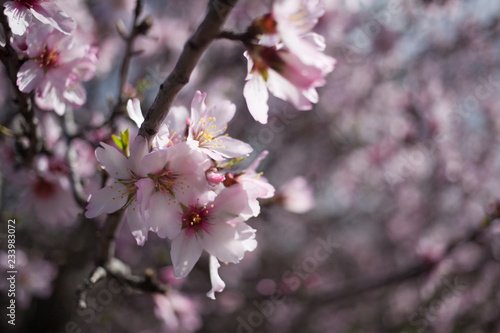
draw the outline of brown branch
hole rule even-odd
[[[24,119],[23,126],[24,131],[23,135],[27,137],[29,141],[29,146],[19,145],[18,146],[23,149],[20,152],[23,157],[23,162],[26,167],[31,167],[34,158],[41,148],[41,142],[37,133],[38,125],[38,119],[34,116],[33,99],[33,94],[27,94],[20,91],[17,85],[17,74],[22,64],[22,60],[20,60],[17,53],[10,44],[10,38],[12,34],[7,18],[2,10],[0,10],[0,23],[4,30],[6,43],[4,47],[0,47],[0,59],[6,68],[7,74],[13,86],[15,94],[15,100]]]
[[[157,133],[163,121],[167,115],[174,100],[180,91],[189,81],[192,72],[203,54],[213,40],[219,36],[220,30],[231,10],[236,4],[238,0],[213,0],[209,2],[207,14],[195,32],[187,41],[172,72],[161,85],[155,100],[150,108],[138,133],[151,141],[152,137]]]

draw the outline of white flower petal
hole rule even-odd
[[[21,67],[17,75],[17,83],[19,90],[23,92],[28,93],[32,91],[39,86],[44,77],[44,73],[43,69],[37,64],[33,61],[26,61]]]
[[[59,8],[59,6],[55,3],[50,1],[46,1],[41,4],[34,5],[31,11],[36,18],[43,23],[48,24],[52,26],[58,30],[66,34],[70,34],[76,27],[76,22]]]
[[[126,219],[132,234],[136,240],[137,244],[141,246],[143,245],[147,239],[147,235],[149,227],[144,218],[140,213],[140,210],[138,202],[136,202],[127,207],[126,215]]]
[[[6,1],[4,4],[4,13],[8,18],[9,25],[11,29],[13,34],[17,35],[21,35],[25,34],[27,28],[32,20],[32,15],[31,11],[19,2],[13,1]]]
[[[167,238],[172,239],[178,235],[181,230],[181,226],[179,206],[170,195],[171,194],[157,192],[156,194],[151,197],[151,207],[150,211],[151,217],[151,226],[157,233],[160,238]]]
[[[89,198],[89,202],[86,208],[85,216],[88,218],[94,218],[104,213],[110,214],[120,209],[125,205],[127,200],[127,196],[122,195],[127,188],[119,182],[116,182],[111,185],[103,188],[93,194]]]
[[[267,123],[268,116],[268,112],[269,108],[267,103],[268,99],[268,93],[265,81],[261,76],[256,74],[250,80],[246,82],[243,93],[250,113],[255,120],[263,124]]]
[[[115,148],[101,141],[101,147],[97,148],[95,153],[97,159],[102,167],[109,173],[112,178],[119,179],[130,179],[130,173],[127,169],[128,162],[126,157]]]
[[[138,127],[140,127],[144,121],[144,117],[142,113],[139,99],[135,98],[133,99],[129,99],[127,103],[127,111],[130,118],[135,122]]]
[[[230,137],[222,136],[211,141],[206,147],[208,147],[213,151],[219,154],[223,157],[228,158],[232,158],[244,156],[248,156],[253,150],[250,145],[242,141]]]
[[[179,279],[187,276],[194,266],[200,257],[203,249],[202,242],[195,237],[186,237],[184,232],[181,232],[177,237],[173,239],[171,246],[171,257],[174,268],[174,276]]]
[[[211,255],[210,258],[210,265],[209,263],[210,271],[210,278],[212,286],[211,290],[207,293],[207,296],[212,299],[215,299],[215,292],[219,292],[223,291],[225,287],[225,283],[224,282],[220,277],[218,273],[218,269],[220,266],[220,264],[216,257]]]

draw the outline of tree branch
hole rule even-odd
[[[7,18],[2,10],[0,10],[0,23],[4,29],[5,37],[5,46],[0,48],[0,59],[6,68],[7,74],[13,86],[15,94],[15,99],[19,108],[19,110],[24,119],[24,133],[29,141],[29,146],[19,145],[22,149],[21,154],[23,157],[23,161],[26,167],[30,167],[35,156],[41,148],[41,143],[37,131],[38,121],[34,114],[32,94],[27,94],[20,91],[17,85],[17,74],[22,64],[22,60],[20,60],[17,53],[10,44],[10,38],[12,34]]]
[[[207,14],[195,32],[187,41],[172,72],[161,85],[155,100],[150,108],[140,129],[138,134],[145,137],[150,142],[152,138],[158,131],[163,121],[167,115],[174,100],[180,91],[189,81],[191,74],[202,55],[213,40],[219,36],[220,30],[231,10],[236,4],[238,0],[213,0],[209,2]]]

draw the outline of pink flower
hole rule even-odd
[[[176,220],[178,216],[179,204],[185,202],[194,195],[205,198],[212,198],[216,195],[210,191],[209,185],[205,177],[205,170],[211,166],[211,162],[205,154],[191,148],[185,143],[180,143],[165,149],[156,150],[144,157],[141,162],[147,173],[147,177],[136,181],[142,216],[148,216],[148,226],[161,237],[173,238],[181,231],[181,225]]]
[[[7,1],[3,4],[5,8],[4,13],[8,17],[9,25],[13,33],[17,35],[24,35],[28,27],[32,22],[34,17],[43,24],[47,24],[65,34],[70,34],[76,27],[76,22],[60,9],[55,1],[37,0],[17,0],[13,1]]]
[[[75,200],[67,173],[64,170],[65,164],[62,168],[57,166],[55,162],[41,157],[36,164],[36,172],[20,172],[14,175],[15,181],[25,187],[18,205],[16,208],[16,213],[34,218],[47,226],[71,226],[75,221],[75,216],[81,211]]]
[[[16,306],[22,309],[27,309],[29,306],[33,297],[44,298],[48,298],[52,293],[52,282],[57,277],[58,269],[54,264],[45,260],[36,258],[29,258],[23,250],[16,248],[16,268],[18,272],[16,279]],[[13,258],[5,252],[1,250],[0,255],[0,266],[3,271],[11,270],[7,267],[8,259]],[[9,281],[4,278],[0,280],[0,290],[7,292],[10,288]]]
[[[189,298],[180,293],[174,289],[170,289],[165,295],[159,294],[153,294],[153,300],[155,304],[155,315],[163,321],[166,331],[171,332],[194,332],[200,328],[202,324],[201,318],[198,311],[197,304],[195,303]]]
[[[243,222],[233,224],[232,219],[236,219],[246,211],[248,198],[245,192],[235,188],[226,188],[212,201],[204,201],[196,199],[180,204],[176,222],[181,225],[181,231],[172,241],[171,253],[175,277],[180,278],[186,277],[200,257],[203,250],[214,256],[219,260],[225,262],[237,263],[243,258],[245,251],[252,251],[256,248],[255,230]]]
[[[304,213],[310,210],[314,207],[314,198],[312,188],[308,185],[307,180],[303,177],[295,177],[286,183],[281,187],[279,192],[278,197],[279,202],[283,205],[284,209],[294,213]]]
[[[245,170],[237,174],[230,173],[226,174],[226,178],[224,184],[227,188],[231,188],[235,190],[244,191],[247,197],[246,205],[246,209],[241,212],[239,218],[233,220],[235,221],[246,220],[252,217],[257,217],[260,213],[260,205],[257,199],[265,199],[273,197],[275,192],[275,189],[261,173],[257,173],[256,170],[261,162],[267,155],[269,151],[263,151],[251,165]]]
[[[233,158],[247,155],[253,150],[250,146],[243,142],[224,135],[227,128],[227,123],[233,118],[236,111],[235,105],[228,101],[223,101],[208,109],[205,104],[206,93],[202,93],[197,91],[192,101],[191,108],[191,121],[187,140],[192,142],[196,141],[200,151],[202,151],[215,160],[221,160],[224,158]]]
[[[153,140],[153,147],[158,148],[166,148],[178,143],[186,141],[186,128],[190,121],[188,117],[188,112],[186,108],[181,106],[172,106],[165,120],[161,126],[159,131]],[[128,101],[127,106],[127,111],[130,118],[139,128],[145,120],[141,110],[140,101],[136,98],[135,98]]]
[[[22,92],[28,93],[35,90],[35,102],[41,109],[48,110],[53,109],[59,116],[65,112],[66,106],[77,108],[83,105],[86,100],[86,91],[80,82],[89,80],[94,76],[97,59],[96,55],[97,49],[85,44],[77,43],[71,36],[67,36],[56,30],[50,31],[46,28],[40,28],[27,35],[24,43],[18,43],[23,52],[30,58],[21,67],[17,75],[17,85]]]
[[[298,110],[310,110],[313,103],[318,103],[318,95],[315,88],[323,86],[325,82],[324,77],[334,69],[335,59],[323,54],[325,46],[323,37],[311,32],[323,12],[317,1],[303,1],[290,0],[275,3],[272,13],[264,16],[253,23],[250,29],[259,34],[263,34],[259,44],[247,44],[248,75],[244,90],[244,94],[248,108],[254,119],[262,123],[267,123],[268,104],[268,90],[276,97],[291,102]]]
[[[148,227],[140,213],[140,204],[137,199],[137,194],[138,188],[135,183],[146,175],[141,162],[148,152],[147,140],[143,136],[138,136],[133,142],[130,147],[130,158],[126,157],[115,148],[104,143],[100,143],[102,147],[96,149],[96,157],[102,168],[106,170],[112,179],[111,184],[101,189],[89,197],[85,215],[88,218],[94,218],[104,213],[110,214],[122,208],[126,207],[126,218],[133,235],[139,245],[143,245],[147,237]]]

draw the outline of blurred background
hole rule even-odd
[[[30,199],[25,192],[26,180],[11,178],[15,151],[4,134],[0,138],[2,146],[1,209],[1,254],[6,257],[7,220],[16,218],[17,279],[18,305],[15,328],[9,326],[4,314],[0,326],[22,332],[239,332],[361,333],[390,332],[500,332],[500,226],[495,220],[500,210],[500,37],[500,2],[488,0],[322,0],[326,11],[314,30],[326,38],[326,53],[338,59],[336,68],[319,91],[320,101],[310,112],[295,111],[292,106],[271,96],[269,123],[264,125],[255,122],[249,114],[242,93],[247,69],[242,44],[225,40],[215,41],[201,60],[189,83],[173,104],[188,106],[196,89],[208,93],[208,105],[227,98],[238,106],[227,133],[249,143],[255,152],[241,165],[242,169],[264,150],[270,151],[259,170],[279,192],[275,200],[263,203],[261,215],[248,223],[257,230],[258,247],[237,265],[223,265],[219,272],[227,287],[214,301],[204,295],[210,288],[207,257],[203,257],[185,280],[173,279],[167,241],[150,232],[146,245],[138,248],[126,225],[120,231],[116,255],[139,273],[150,267],[158,272],[159,279],[171,286],[166,295],[154,295],[133,291],[112,280],[102,281],[89,292],[89,309],[76,311],[76,290],[92,269],[102,220],[51,217],[29,214]],[[129,29],[136,1],[67,0],[58,2],[78,23],[80,35],[100,48],[97,77],[86,83],[88,103],[73,114],[77,124],[99,124],[108,116],[119,89],[118,69],[126,47],[115,26],[118,21]],[[151,105],[159,86],[172,69],[184,43],[203,17],[207,1],[191,0],[145,1],[144,16],[151,15],[155,21],[147,37],[139,37],[133,49],[144,51],[132,59],[128,90],[131,97],[139,97],[144,111]],[[85,191],[100,188],[93,151],[100,134],[89,131],[83,139],[74,141],[79,171],[86,176]],[[271,0],[240,1],[231,14],[225,28],[242,33],[252,20],[270,11]],[[67,149],[57,128],[62,120],[50,112],[40,113],[41,129],[48,147],[54,151]],[[3,66],[0,70],[0,122],[5,126],[17,111]],[[2,277],[0,298],[7,300],[8,281]],[[117,120],[120,128],[136,126],[125,118]],[[6,259],[1,257],[0,266],[7,272]],[[69,168],[63,164],[51,167]]]

